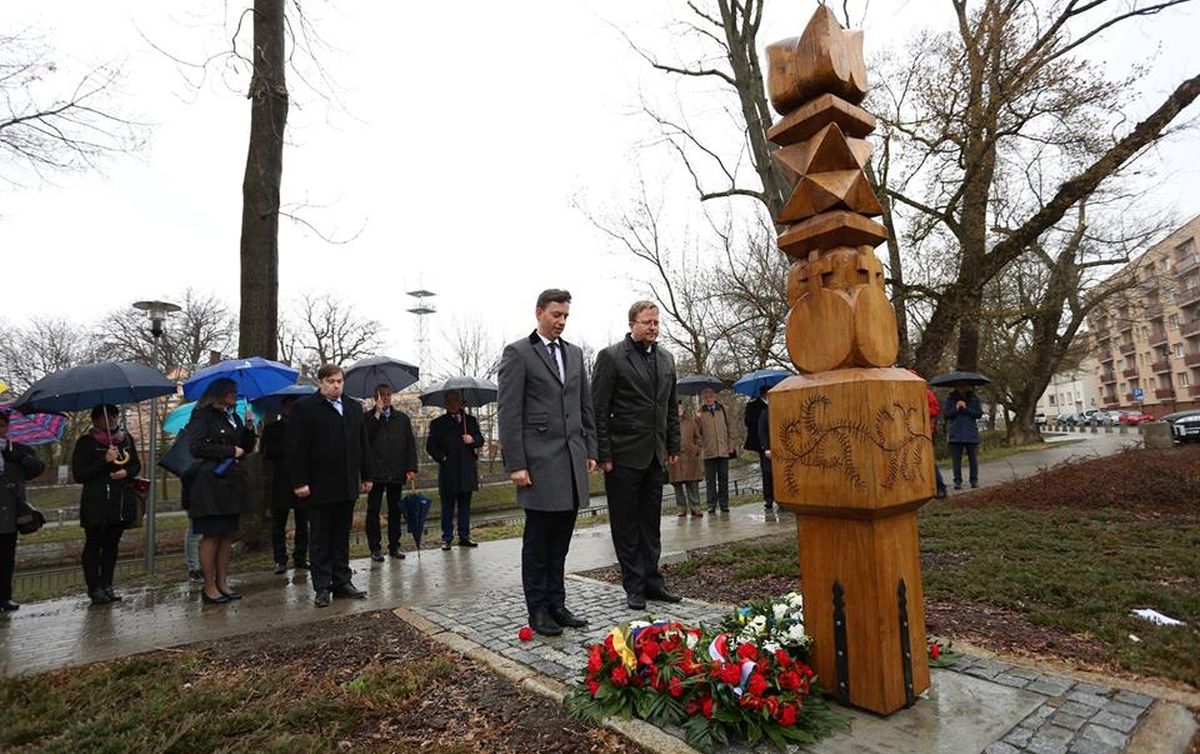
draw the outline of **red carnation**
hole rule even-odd
[[[939,659],[941,650],[939,645],[935,643],[931,643],[929,647],[929,653],[931,658],[935,661]]]
[[[789,670],[780,674],[778,678],[778,684],[781,689],[789,691],[794,691],[800,688],[803,679],[799,673]]]
[[[744,643],[739,645],[736,652],[738,657],[744,660],[758,660],[758,653],[757,648],[752,644],[748,643]]]
[[[779,718],[779,723],[785,727],[790,727],[796,724],[797,718],[797,708],[795,704],[788,703],[783,705],[780,711]]]
[[[751,674],[748,684],[748,689],[751,695],[758,697],[762,695],[768,688],[768,683],[763,675],[757,671]]]
[[[774,651],[776,661],[783,667],[788,667],[793,664],[793,660],[786,650],[779,648]]]
[[[797,671],[804,675],[806,679],[811,680],[815,675],[814,671],[810,667],[803,663],[797,663]]]
[[[662,649],[658,642],[654,641],[652,638],[642,643],[642,653],[650,658],[651,662],[661,654]]]
[[[629,681],[629,675],[624,666],[623,665],[619,665],[611,671],[610,679],[614,686],[623,687],[627,685]]]
[[[530,641],[533,637],[533,630],[527,625],[521,627],[518,632],[518,636],[519,640],[525,642]]]
[[[669,681],[668,686],[669,692],[672,697],[677,698],[681,697],[684,691],[683,685],[679,678],[673,676]]]
[[[603,660],[598,654],[591,654],[588,659],[587,668],[589,675],[598,673],[603,668]]]
[[[714,711],[714,702],[711,696],[706,695],[701,701],[701,712],[706,718],[711,719]]]
[[[777,717],[779,710],[779,700],[777,696],[765,697],[763,701],[764,705],[772,717]]]
[[[600,685],[598,681],[592,680],[588,680],[586,684],[592,697],[595,697],[598,691]]]
[[[725,683],[731,686],[736,686],[740,683],[741,677],[741,671],[739,666],[731,663],[727,663],[720,666],[719,675],[721,680]]]

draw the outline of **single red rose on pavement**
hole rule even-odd
[[[521,627],[518,632],[518,637],[522,642],[530,641],[533,637],[533,631],[530,626],[526,625]]]
[[[737,647],[737,656],[742,659],[747,660],[757,660],[758,656],[757,648],[753,644],[747,643],[743,643]]]

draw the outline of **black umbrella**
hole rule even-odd
[[[710,389],[719,392],[725,389],[724,383],[719,379],[714,377],[703,375],[693,375],[680,379],[677,383],[677,391],[678,395],[697,396],[706,389]]]
[[[400,503],[408,532],[414,536],[418,558],[420,557],[420,545],[424,530],[425,523],[431,506],[431,500],[423,494],[413,491],[402,499]]]
[[[459,392],[465,406],[472,407],[479,407],[497,400],[498,386],[493,382],[480,378],[462,376],[449,378],[420,395],[421,405],[428,406],[445,407],[445,397],[448,392]]]
[[[388,385],[397,392],[417,382],[419,378],[419,367],[410,363],[384,356],[376,356],[357,361],[346,370],[344,391],[351,396],[363,399],[373,397],[377,388],[381,385]]]
[[[958,371],[953,371],[948,373],[936,376],[928,381],[929,386],[952,386],[959,383],[965,383],[976,386],[990,384],[991,380],[985,376],[976,372]]]
[[[142,364],[126,362],[107,362],[76,366],[47,375],[34,383],[17,401],[15,407],[23,413],[36,412],[68,412],[89,410],[98,404],[129,404],[175,393],[176,385],[160,373]]]

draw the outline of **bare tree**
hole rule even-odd
[[[921,35],[912,43],[900,68],[888,71],[875,82],[883,96],[885,129],[893,151],[887,189],[894,206],[903,206],[911,226],[907,241],[953,253],[952,270],[946,279],[928,281],[924,289],[933,307],[915,358],[918,370],[932,371],[957,332],[957,365],[968,370],[978,367],[981,318],[985,288],[1002,271],[1033,248],[1064,216],[1166,134],[1173,120],[1200,95],[1200,75],[1185,80],[1132,130],[1123,125],[1141,72],[1136,69],[1115,82],[1080,56],[1082,46],[1116,25],[1164,11],[1187,0],[1129,4],[1113,0],[1069,1],[1051,7],[1008,0],[986,0],[971,8],[966,0],[951,0],[957,26],[953,33]],[[993,199],[1001,188],[1011,189],[1038,165],[1050,191],[1024,193],[1022,211],[1010,213],[1011,220],[1001,226],[993,212]],[[893,158],[902,151],[905,165],[901,172]]]
[[[15,395],[22,392],[39,379],[53,372],[96,360],[96,351],[86,328],[61,317],[32,317],[26,326],[12,329],[5,338],[0,339],[0,370]]]
[[[159,344],[159,363],[192,371],[206,363],[210,352],[229,353],[236,343],[237,321],[227,305],[213,294],[205,294],[189,288],[184,293],[180,312],[173,314]],[[96,338],[112,358],[150,363],[154,344],[145,313],[125,307],[108,313],[97,325]]]
[[[493,380],[498,372],[500,356],[503,344],[488,331],[482,321],[477,318],[463,320],[455,320],[452,329],[444,335],[443,340],[449,344],[451,351],[443,377],[470,376]]]
[[[382,325],[377,321],[359,316],[353,305],[344,303],[328,294],[316,295],[304,294],[297,304],[294,323],[286,327],[295,338],[288,347],[299,351],[298,360],[315,372],[320,365],[328,363],[344,365],[373,353],[378,348]]]
[[[139,148],[143,141],[143,127],[119,114],[112,91],[120,73],[116,67],[100,66],[74,78],[60,69],[46,46],[27,36],[0,34],[0,180],[19,184],[19,172],[23,167],[43,180],[53,173],[97,168],[103,157]]]

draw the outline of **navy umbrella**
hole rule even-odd
[[[385,356],[377,356],[363,359],[356,362],[345,371],[345,392],[351,396],[362,399],[373,397],[379,385],[387,385],[397,392],[417,382],[419,378],[419,366]]]
[[[400,502],[406,527],[409,533],[413,535],[416,546],[418,558],[420,557],[420,545],[425,525],[432,502],[426,495],[414,491],[404,497]]]
[[[420,395],[421,405],[428,406],[445,407],[446,393],[455,392],[459,393],[465,406],[472,407],[478,407],[497,400],[498,386],[493,382],[480,378],[462,376],[448,378]]]
[[[725,389],[724,383],[719,379],[714,377],[703,375],[693,375],[680,379],[677,383],[677,393],[680,395],[697,396],[706,389],[710,389],[719,392]]]
[[[758,398],[764,388],[770,388],[792,375],[789,371],[778,369],[761,369],[747,374],[738,379],[732,386],[734,392],[753,398]]]
[[[39,379],[16,401],[14,408],[24,413],[48,413],[82,411],[89,410],[98,404],[122,404],[135,403],[174,393],[176,385],[160,373],[143,364],[128,362],[106,362],[81,365],[58,371]]]
[[[936,376],[928,381],[929,386],[952,386],[959,383],[966,383],[970,385],[983,385],[990,384],[991,380],[985,376],[976,372],[960,371],[953,371],[948,373]]]
[[[281,412],[283,400],[288,397],[302,397],[316,392],[317,386],[310,384],[293,384],[253,400],[250,405],[261,415]]]
[[[183,383],[184,396],[189,400],[198,400],[210,384],[218,379],[227,378],[236,382],[238,395],[249,400],[253,400],[295,383],[299,375],[299,371],[281,363],[257,357],[223,361],[198,371]]]

